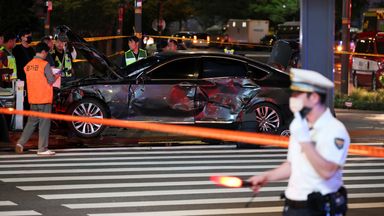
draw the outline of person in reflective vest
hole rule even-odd
[[[56,44],[54,54],[53,52],[52,56],[54,59],[56,68],[62,69],[62,77],[72,77],[73,73],[72,69],[72,59],[76,58],[76,53],[74,49],[72,51],[68,48],[67,44],[68,43],[61,38],[59,36],[56,40]]]
[[[224,53],[233,55],[235,51],[235,50],[230,48],[230,47],[227,46],[226,48],[225,46]]]
[[[8,75],[6,80],[9,81],[16,80],[17,78],[17,71],[16,60],[12,53],[12,49],[15,47],[16,41],[16,35],[11,33],[8,33],[4,35],[4,46],[2,50],[0,50],[0,68],[13,70],[9,77]],[[9,87],[11,86],[6,86]]]
[[[147,53],[144,49],[140,49],[139,46],[139,38],[135,36],[133,36],[128,39],[128,44],[130,48],[129,50],[125,52],[124,57],[122,63],[122,67],[128,66],[129,65],[137,61],[147,57]]]

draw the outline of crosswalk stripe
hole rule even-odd
[[[212,175],[215,175],[215,173],[209,172],[207,173],[201,172],[197,173],[191,173],[171,174],[173,173],[167,174],[149,174],[127,175],[107,175],[85,176],[60,176],[48,177],[50,176],[44,177],[30,177],[8,178],[0,178],[0,181],[7,182],[41,182],[64,181],[80,181],[103,180],[111,180],[138,179],[142,180],[145,179],[176,178],[192,178],[203,177],[208,178]],[[348,176],[344,175],[343,180],[380,180],[384,179],[384,176]],[[238,176],[242,176],[249,177],[249,176],[258,174],[261,172],[219,172],[221,173],[216,173],[216,175]]]
[[[182,160],[184,161],[142,161],[120,162],[104,162],[82,163],[61,163],[39,164],[14,164],[0,165],[0,169],[3,168],[30,168],[35,167],[33,168],[40,167],[77,167],[81,166],[81,167],[104,166],[116,166],[135,165],[133,166],[142,165],[185,165],[208,164],[226,164],[230,163],[235,164],[243,164],[266,163],[280,163],[285,160],[254,160],[244,159],[242,160],[208,160],[188,161]],[[344,167],[361,167],[370,166],[368,167],[380,166],[380,167],[384,166],[384,162],[377,162],[373,163],[347,163]],[[279,164],[269,165],[270,166],[275,166]],[[260,165],[254,167],[258,169]],[[265,168],[264,166],[259,168]]]
[[[282,206],[266,207],[242,208],[232,208],[210,209],[189,210],[169,211],[163,211],[141,212],[136,212],[130,213],[126,212],[122,213],[110,213],[92,214],[88,214],[88,216],[154,216],[152,215],[161,216],[187,216],[192,215],[196,216],[211,215],[237,215],[241,214],[262,213],[271,213],[282,212],[283,208]],[[356,209],[377,208],[384,208],[384,202],[375,202],[373,203],[353,203],[349,204],[349,209]]]
[[[230,188],[218,189],[204,189],[182,190],[160,190],[140,191],[128,192],[130,191],[124,192],[114,192],[92,193],[84,193],[62,194],[48,194],[38,195],[39,197],[50,200],[63,199],[74,199],[97,198],[125,197],[129,197],[136,196],[134,197],[145,196],[153,196],[176,195],[204,194],[230,193],[234,193],[251,192],[250,188],[235,188],[237,189]],[[350,189],[363,188],[383,188],[384,184],[355,184],[353,185],[346,185],[346,187]],[[282,187],[265,187],[261,188],[262,193],[263,192],[284,191],[286,188],[286,186]]]
[[[15,202],[7,201],[0,201],[0,206],[14,206],[18,204],[13,203]]]
[[[29,210],[27,211],[0,211],[0,215],[5,216],[30,216],[41,215],[41,214],[35,211]]]
[[[188,216],[192,215],[196,216],[211,215],[234,215],[250,213],[271,213],[282,212],[282,206],[277,206],[279,207],[267,207],[245,208],[241,208],[213,209],[207,209],[191,210],[169,211],[146,212],[142,212],[126,213],[128,212],[120,213],[110,213],[92,214],[88,214],[88,216],[155,216],[153,215],[160,216]]]
[[[49,163],[56,162],[63,162],[78,161],[76,162],[85,161],[122,161],[120,160],[129,161],[157,160],[164,159],[168,160],[171,159],[217,159],[238,158],[240,157],[245,158],[249,158],[250,161],[254,162],[269,160],[284,161],[287,156],[286,154],[261,155],[259,154],[239,154],[235,155],[229,154],[231,155],[196,155],[190,156],[192,155],[175,156],[171,155],[167,156],[153,156],[131,157],[91,157],[83,158],[85,157],[79,158],[46,158],[42,159],[38,158],[23,160],[1,160],[0,164],[6,163],[9,164],[17,163],[15,164],[28,163],[51,162]],[[384,158],[359,157],[348,157],[347,161],[360,161],[384,160]],[[262,160],[257,160],[260,158],[267,158]],[[280,159],[270,159],[272,158],[282,158]]]
[[[97,203],[65,204],[61,204],[64,206],[71,209],[83,209],[106,208],[111,208],[134,207],[160,206],[186,205],[198,205],[209,204],[232,203],[246,203],[251,199],[248,197],[244,198],[235,198],[199,199],[189,200],[191,199],[181,200],[169,200],[163,201],[159,200],[155,202],[151,201],[144,201],[122,202],[111,202]],[[384,193],[354,193],[352,194],[348,194],[348,198],[371,198],[384,197]],[[271,196],[269,197],[255,197],[252,201],[252,203],[263,202],[274,202],[281,201],[280,197],[276,196]]]
[[[180,150],[175,151],[171,149],[168,150],[170,151],[163,150],[165,151],[151,151],[153,150],[145,151],[127,151],[123,152],[119,151],[105,152],[89,152],[71,153],[67,153],[57,154],[56,157],[61,156],[88,156],[93,155],[91,156],[112,155],[135,155],[139,154],[148,155],[157,155],[180,154],[200,154],[204,152],[204,153],[209,154],[225,154],[223,153],[232,154],[237,154],[246,152],[249,153],[253,153],[278,152],[285,153],[288,151],[286,150],[275,149],[253,150],[244,150],[238,149],[222,150],[211,150],[199,151],[193,150],[189,151],[178,151]],[[0,159],[3,158],[29,158],[40,157],[34,154],[16,154],[14,155],[0,155]]]
[[[27,191],[52,190],[62,190],[85,189],[89,189],[112,188],[117,188],[140,187],[145,187],[168,186],[184,186],[207,185],[212,185],[212,181],[176,181],[178,182],[170,181],[165,182],[149,182],[141,183],[143,182],[125,183],[117,183],[109,184],[111,183],[102,184],[104,183],[96,184],[75,184],[55,185],[21,186],[16,186],[20,189]],[[383,180],[384,176],[356,176],[354,177],[344,177],[343,179],[344,181],[363,180]],[[279,182],[287,182],[286,180]]]
[[[119,168],[107,168],[91,169],[87,168],[83,169],[63,169],[59,170],[55,169],[45,170],[23,170],[1,171],[1,175],[15,175],[20,174],[18,175],[33,174],[47,174],[74,173],[92,173],[103,172],[101,173],[110,172],[134,172],[157,171],[191,171],[196,170],[194,171],[209,170],[227,170],[225,169],[237,170],[250,169],[248,170],[262,169],[266,169],[275,168],[277,165],[244,165],[240,166],[236,165],[230,165],[226,166],[220,165],[222,166],[189,166],[183,167],[185,166],[177,167],[141,167]],[[344,169],[342,173],[373,173],[384,172],[384,169],[368,169],[354,170]]]

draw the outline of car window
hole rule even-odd
[[[365,40],[363,39],[358,41],[355,49],[355,52],[360,53],[374,53],[373,41],[371,40],[367,40],[369,39]]]
[[[204,58],[203,61],[203,68],[202,73],[200,77],[202,78],[223,77],[242,77],[246,76],[247,73],[245,65],[243,62],[238,61],[225,58]]]
[[[259,80],[260,80],[266,77],[269,73],[264,70],[263,70],[251,65],[250,66],[249,64],[248,69],[250,73],[252,78]]]
[[[152,79],[195,79],[197,74],[198,74],[198,59],[196,58],[185,58],[183,59],[177,59],[160,66],[149,73],[148,76]]]

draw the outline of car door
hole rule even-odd
[[[231,123],[235,121],[245,105],[256,95],[260,88],[255,82],[247,77],[247,70],[246,63],[240,60],[223,57],[202,57],[202,69],[199,75],[197,90],[196,95],[195,105],[198,112],[195,118],[195,123]]]
[[[136,83],[130,86],[130,96],[129,103],[130,119],[141,121],[151,121],[173,123],[181,123],[190,124],[194,123],[194,113],[195,115],[194,99],[196,91],[196,81],[198,74],[198,59],[191,57],[186,57],[178,59],[170,60],[163,64],[152,69],[139,77]]]

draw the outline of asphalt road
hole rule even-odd
[[[240,216],[253,215],[274,216],[281,215],[282,203],[279,196],[286,186],[286,182],[270,183],[253,200],[248,208],[244,208],[252,195],[249,188],[224,188],[216,186],[209,181],[209,176],[217,174],[239,176],[244,178],[273,167],[282,162],[286,156],[286,149],[238,150],[232,145],[211,146],[195,145],[193,146],[170,147],[118,148],[82,148],[57,150],[58,154],[53,157],[38,157],[33,152],[23,155],[16,155],[3,152],[0,156],[0,215],[10,215],[83,216],[87,215],[96,216],[142,216],[225,215]],[[384,210],[384,178],[383,159],[350,156],[345,169],[344,180],[349,192],[349,216],[358,216],[362,215],[381,216]]]

